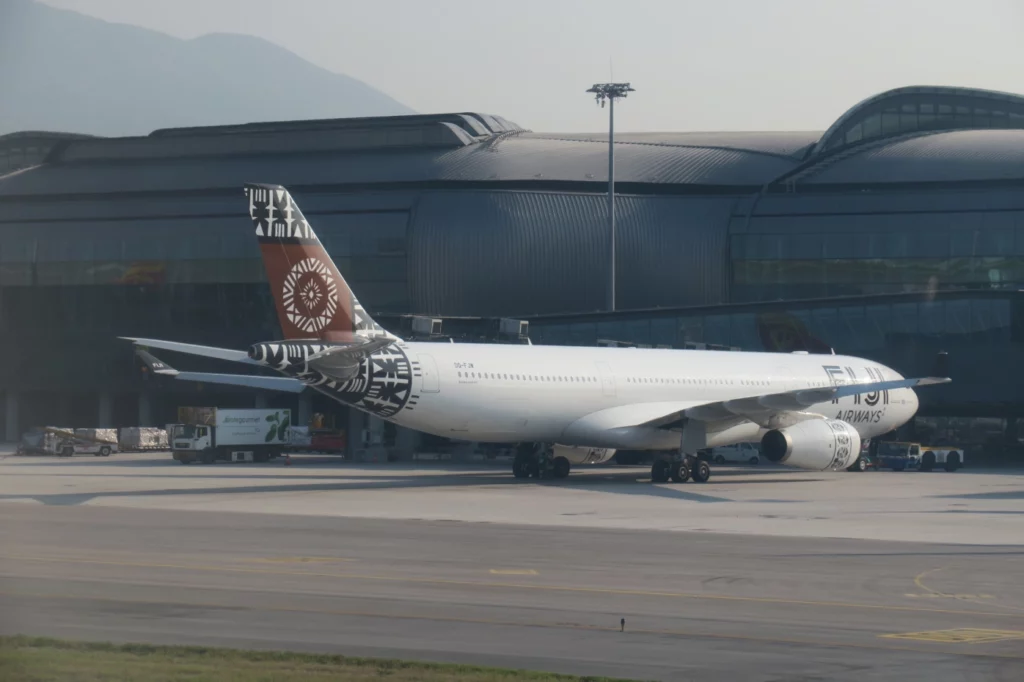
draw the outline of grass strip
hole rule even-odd
[[[84,642],[22,636],[0,637],[0,679],[27,682],[96,682],[114,680],[121,682],[284,682],[314,680],[421,682],[625,682],[601,677],[584,677],[551,673],[474,666],[277,651],[254,651],[206,647]]]

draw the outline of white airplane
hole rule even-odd
[[[858,460],[862,440],[879,436],[907,422],[917,412],[918,400],[913,387],[950,382],[942,368],[929,377],[906,379],[892,369],[869,360],[844,356],[753,352],[405,342],[377,325],[361,306],[287,190],[278,186],[250,184],[244,188],[285,340],[256,343],[247,352],[162,340],[131,338],[136,345],[273,368],[285,377],[180,372],[152,358],[154,372],[182,379],[297,392],[310,387],[341,402],[401,426],[444,437],[471,441],[521,444],[512,469],[516,477],[567,476],[572,465],[606,462],[619,449],[659,451],[651,471],[653,482],[708,481],[709,465],[695,455],[704,448],[760,440],[764,457],[773,462],[811,470],[842,470]]]

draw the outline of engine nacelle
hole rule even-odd
[[[853,464],[859,456],[861,445],[860,435],[851,425],[843,421],[827,419],[811,419],[785,428],[768,431],[763,437],[761,443],[761,454],[770,461],[798,468],[814,470],[841,470]]]
[[[552,453],[553,457],[565,457],[572,465],[587,464],[601,464],[610,460],[614,455],[617,450],[608,448],[595,448],[579,446],[571,446],[555,444]]]

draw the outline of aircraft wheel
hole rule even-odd
[[[684,460],[679,462],[674,462],[671,467],[670,474],[672,481],[676,483],[685,483],[690,477],[691,473],[690,468]]]
[[[935,453],[931,451],[926,451],[921,458],[920,471],[925,472],[929,472],[933,470],[936,463],[936,457]]]
[[[568,459],[564,457],[556,457],[553,463],[553,476],[556,478],[565,478],[570,474],[571,465]]]
[[[652,464],[651,475],[652,483],[666,483],[669,479],[669,474],[670,470],[669,463],[663,460],[657,460]]]
[[[703,461],[697,461],[692,469],[691,474],[693,481],[699,483],[704,483],[709,480],[711,473],[709,465]]]

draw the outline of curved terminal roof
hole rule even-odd
[[[70,141],[88,139],[93,136],[67,133],[40,131],[24,131],[4,135],[0,135],[0,176],[13,171],[39,164],[45,161],[53,149]]]
[[[807,156],[814,156],[870,141],[917,132],[987,128],[1024,128],[1024,97],[1013,94],[977,89],[937,86],[911,86],[887,91],[864,100],[847,111],[827,130],[810,150]]]
[[[359,186],[410,183],[509,183],[551,190],[602,191],[607,179],[607,135],[533,133],[498,116],[475,113],[447,114],[249,124],[160,130],[144,137],[95,138],[47,133],[21,133],[0,137],[0,160],[15,158],[7,150],[26,149],[35,136],[47,143],[32,144],[33,153],[0,168],[0,176],[18,163],[35,166],[0,178],[0,196],[233,189],[255,178],[300,186]],[[960,88],[915,86],[888,91],[862,101],[840,117],[824,134],[810,132],[624,133],[616,135],[616,179],[624,192],[744,192],[828,184],[1016,180],[1024,178],[1024,96]]]
[[[911,136],[869,148],[807,175],[803,181],[808,184],[859,184],[1005,181],[1024,179],[1024,130],[958,130]]]
[[[444,115],[261,124],[157,131],[147,137],[90,139],[73,143],[43,166],[0,180],[0,196],[184,190],[235,187],[256,177],[299,185],[359,185],[389,183],[460,182],[607,183],[607,142],[600,137],[529,133],[503,119],[472,114]],[[796,152],[814,142],[814,133],[626,135],[616,143],[616,180],[620,183],[714,187],[760,187],[801,163]]]

